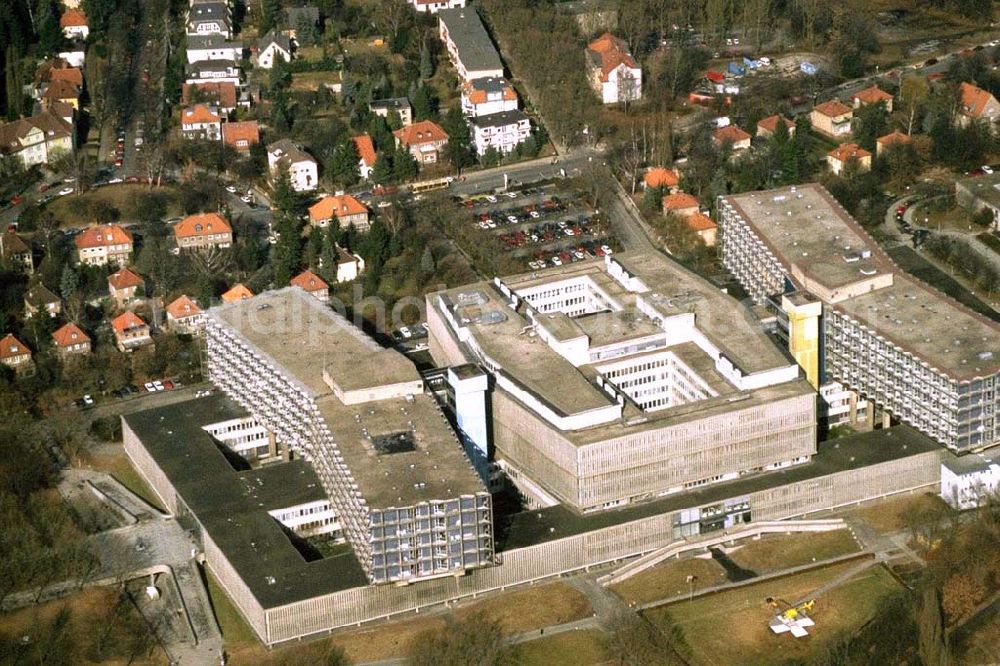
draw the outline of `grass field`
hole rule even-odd
[[[614,585],[609,588],[628,603],[645,603],[689,592],[688,575],[695,576],[691,588],[695,591],[727,582],[724,569],[713,559],[697,558],[688,558],[679,560],[669,560],[646,570]]]
[[[232,647],[254,646],[258,644],[256,636],[251,628],[246,622],[214,576],[206,568],[205,575],[208,591],[215,616],[227,648]]]
[[[648,619],[667,633],[671,624],[680,629],[690,650],[690,663],[695,664],[772,664],[792,660],[808,661],[822,652],[824,642],[840,633],[860,626],[872,616],[880,600],[898,588],[896,580],[881,566],[871,567],[818,599],[811,614],[817,625],[810,629],[811,639],[796,640],[787,635],[775,635],[768,629],[768,622],[775,611],[764,599],[774,597],[794,603],[809,596],[812,592],[853,567],[856,563],[846,563],[770,581],[651,610],[646,613]]]
[[[103,471],[111,475],[131,491],[162,512],[165,512],[165,508],[145,480],[140,476],[123,450],[120,446],[114,447],[103,447],[98,451],[89,451],[83,454],[81,461],[84,467]]]
[[[84,226],[93,223],[88,211],[88,203],[92,201],[104,201],[119,211],[121,221],[125,222],[137,219],[146,196],[154,192],[167,196],[167,217],[175,216],[182,212],[174,202],[173,188],[165,186],[151,189],[149,185],[137,184],[119,184],[106,186],[78,195],[74,194],[56,198],[46,207],[60,223],[64,227]]]
[[[857,542],[847,529],[825,532],[782,535],[767,535],[756,541],[749,540],[741,547],[729,553],[730,558],[740,566],[754,571],[760,574],[819,561],[854,552],[859,550]]]
[[[309,72],[294,73],[292,76],[291,87],[292,90],[308,91],[317,91],[322,85],[341,83],[341,77],[340,72],[330,71],[315,71]]]
[[[909,494],[876,501],[844,512],[845,516],[852,517],[862,521],[875,531],[884,533],[898,531],[907,528],[906,517],[918,511],[932,507],[944,508],[945,504],[938,496],[926,494]]]
[[[86,588],[63,599],[0,615],[0,640],[27,637],[29,641],[44,645],[52,634],[53,625],[59,612],[66,607],[70,612],[70,619],[62,636],[72,651],[71,664],[102,664],[123,665],[128,663],[143,665],[167,665],[169,660],[161,648],[156,647],[148,657],[128,661],[126,652],[129,635],[116,624],[109,632],[100,659],[97,652],[96,644],[100,627],[107,621],[109,609],[114,607],[118,593],[116,589],[105,587]],[[128,612],[132,621],[139,622],[138,611],[129,604]],[[16,663],[34,663],[29,659]]]
[[[595,630],[565,632],[548,638],[543,638],[518,645],[519,666],[593,666],[611,663],[607,658],[603,645],[602,632]]]
[[[422,632],[445,627],[447,614],[416,615],[404,620],[338,633],[328,638],[303,644],[295,644],[268,651],[259,644],[222,591],[210,578],[210,590],[220,626],[233,664],[256,664],[317,663],[334,647],[340,648],[351,663],[360,663],[405,657],[414,638]],[[591,607],[581,593],[563,583],[551,583],[487,598],[458,608],[453,614],[460,618],[479,612],[498,621],[509,636],[586,617],[591,614]]]

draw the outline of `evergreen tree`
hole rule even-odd
[[[489,146],[480,158],[482,164],[487,167],[492,167],[498,165],[502,158],[501,154],[494,146]]]
[[[378,152],[372,172],[372,180],[377,184],[386,184],[392,181],[394,174],[393,153],[388,150]]]
[[[855,123],[853,129],[854,137],[857,143],[866,150],[874,152],[877,138],[887,132],[889,121],[889,115],[885,104],[880,102],[861,107],[855,114]]]
[[[328,163],[327,169],[335,183],[345,186],[351,186],[358,182],[359,176],[359,157],[356,146],[351,138],[347,138],[336,147],[331,158]]]
[[[69,301],[72,296],[76,294],[79,283],[79,279],[75,270],[68,264],[64,266],[60,280],[60,294],[63,300]]]
[[[395,138],[390,130],[385,118],[373,114],[369,123],[368,132],[371,137],[377,152],[392,151],[395,147]]]
[[[294,215],[299,205],[299,196],[294,190],[292,186],[287,166],[281,165],[275,178],[274,187],[274,194],[271,202],[275,209],[287,215]]]
[[[423,79],[430,79],[434,74],[435,68],[433,58],[430,51],[427,40],[426,39],[421,42],[420,61],[420,74]]]
[[[281,9],[281,0],[260,0],[260,18],[258,25],[260,34],[266,34],[277,26],[276,24],[280,17]]]
[[[317,30],[315,25],[304,13],[299,16],[296,27],[296,40],[300,46],[311,46],[315,44],[317,39]]]
[[[418,121],[430,119],[436,114],[436,101],[433,97],[428,87],[421,82],[417,87],[410,100],[413,108],[414,119]]]
[[[290,279],[300,272],[302,256],[302,237],[298,222],[284,215],[277,224],[276,229],[279,235],[278,241],[274,248],[272,260],[275,284],[280,287],[285,286],[289,283]]]
[[[472,148],[469,127],[464,116],[458,107],[453,107],[448,110],[442,122],[442,127],[448,135],[448,142],[445,148],[445,156],[453,166],[460,171],[464,168],[471,166],[475,163],[475,155]]]
[[[416,160],[405,146],[400,145],[397,149],[393,157],[392,164],[392,174],[395,181],[402,182],[413,178],[417,176],[419,169],[418,164]]]
[[[425,246],[421,259],[421,271],[425,277],[432,275],[435,269],[435,263],[434,258],[429,246]]]

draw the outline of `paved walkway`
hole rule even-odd
[[[98,559],[93,570],[85,577],[51,584],[44,588],[11,595],[3,601],[4,611],[64,597],[84,587],[118,585],[137,579],[155,580],[162,593],[158,600],[143,600],[139,605],[151,627],[171,630],[158,632],[158,637],[173,661],[178,664],[195,666],[219,664],[223,643],[198,566],[192,556],[197,552],[194,540],[174,518],[160,513],[108,474],[90,470],[72,468],[65,470],[59,486],[60,493],[70,502],[78,500],[81,493],[91,493],[106,505],[126,526],[99,532],[87,537],[87,544]],[[184,619],[190,631],[177,631],[177,616]]]

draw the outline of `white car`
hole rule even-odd
[[[237,192],[237,188],[232,185],[230,185],[225,188],[227,192],[234,194]]]
[[[157,390],[152,382],[148,382],[144,384],[144,389],[148,392],[154,392]]]
[[[253,202],[253,197],[250,195],[245,195],[241,197],[241,201],[245,203],[249,204]]]
[[[399,333],[405,338],[407,339],[411,337],[412,337],[412,333],[408,327],[404,326],[399,329]]]
[[[994,173],[994,169],[989,166],[985,165],[981,167],[981,169],[984,173],[988,175],[992,175]]]
[[[90,394],[88,394],[83,396],[83,401],[86,406],[90,406],[94,405],[94,400]]]
[[[530,217],[534,219],[538,219],[540,217],[540,213],[534,210],[529,212]]]
[[[165,389],[165,388],[160,380],[156,380],[152,382],[152,384],[157,392],[166,390]]]
[[[611,248],[607,245],[602,245],[601,248],[603,252],[607,255],[611,255],[613,253],[612,252]]]
[[[119,177],[115,177],[108,180],[108,184],[118,184],[123,182],[123,179]]]
[[[486,199],[489,203],[495,203],[498,201],[497,200],[496,196],[492,195],[488,195],[487,194]]]
[[[518,218],[514,215],[510,215],[508,216],[507,217],[507,221],[513,224],[518,222]]]
[[[377,208],[383,209],[384,208],[390,207],[392,206],[392,202],[386,201],[381,201],[377,204]]]
[[[59,196],[63,196],[71,194],[75,191],[73,187],[69,187],[59,190],[58,194]]]
[[[512,199],[517,198],[518,194],[517,192],[508,192],[506,195],[507,197]]]

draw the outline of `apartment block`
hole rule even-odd
[[[460,444],[414,366],[398,352],[383,348],[341,316],[299,288],[293,287],[209,309],[206,320],[209,374],[213,382],[259,421],[291,455],[311,462],[360,565],[371,583],[404,582],[443,575],[456,575],[494,563],[491,499]]]
[[[496,460],[524,493],[542,504],[558,502],[580,513],[610,509],[756,473],[808,462],[816,450],[816,398],[794,362],[787,359],[736,301],[662,256],[651,254],[617,254],[602,261],[582,262],[550,271],[483,282],[428,295],[427,306],[430,351],[437,365],[477,364],[492,375],[492,441]]]
[[[837,380],[882,411],[884,421],[894,416],[956,452],[981,449],[1000,442],[998,385],[1000,381],[1000,326],[900,271],[870,237],[822,187],[816,184],[719,198],[722,261],[758,303],[766,303],[799,325],[814,331],[811,346],[803,342],[808,335],[791,335],[804,344],[790,350],[815,384]],[[814,304],[812,313],[802,313],[801,306],[809,300]],[[866,418],[872,422],[875,411],[870,408]]]

